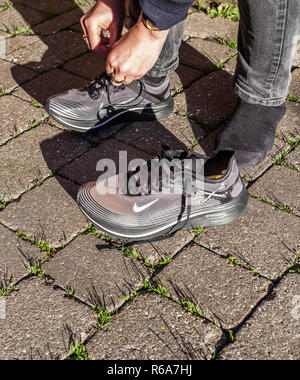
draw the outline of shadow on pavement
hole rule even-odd
[[[206,126],[210,118],[217,121],[210,124],[210,128],[222,124],[222,117],[213,117],[220,112],[220,100],[226,100],[225,104],[227,108],[224,119],[228,118],[234,109],[235,101],[231,84],[233,80],[232,75],[224,71],[216,71],[216,66],[208,58],[186,43],[182,43],[181,53],[185,63],[189,56],[193,62],[201,62],[202,71],[196,68],[185,65],[180,65],[177,71],[177,77],[184,87],[189,87],[192,83],[192,88],[176,95],[175,102],[179,104],[173,115],[160,122],[133,123],[129,125],[121,125],[107,126],[97,131],[78,136],[78,143],[82,143],[82,139],[91,143],[92,147],[87,153],[76,159],[65,167],[58,173],[63,177],[70,179],[79,186],[87,182],[96,180],[100,174],[96,172],[96,164],[100,159],[109,158],[118,161],[118,154],[120,150],[128,150],[128,159],[140,158],[147,159],[160,152],[162,143],[166,143],[175,149],[182,149],[189,148],[195,141],[199,144],[206,154],[212,154],[214,149],[214,139],[204,139],[206,133],[200,126]],[[30,97],[43,105],[47,97],[59,92],[86,84],[87,80],[61,69],[64,63],[61,57],[67,57],[70,50],[75,49],[79,52],[78,57],[84,57],[84,65],[88,67],[95,66],[95,56],[88,50],[80,32],[71,31],[67,29],[51,34],[51,30],[42,27],[48,22],[50,26],[54,25],[56,30],[62,30],[67,12],[62,16],[57,16],[55,25],[48,20],[41,24],[32,25],[32,32],[37,35],[47,48],[39,62],[33,61],[26,62],[25,66],[38,71],[41,75],[32,81],[19,85]],[[40,147],[49,168],[54,172],[60,168],[54,167],[53,147],[64,132],[51,139],[42,141]],[[19,13],[23,12],[24,8],[19,6],[19,0],[11,0]],[[80,9],[72,7],[78,21],[84,12]],[[30,12],[24,12],[23,17],[27,23],[31,24]],[[17,82],[21,83],[17,73],[17,68],[12,68],[12,74]],[[46,1],[44,10],[39,7],[44,13],[51,12]],[[190,129],[189,137],[181,138],[185,136],[185,129]],[[196,80],[204,77],[203,86]],[[103,67],[103,62],[99,57],[99,66]],[[85,78],[90,78],[90,71],[86,75],[82,74]],[[205,75],[213,71],[211,79]],[[189,70],[195,74],[188,78]],[[65,188],[65,182],[61,181],[61,185]],[[74,59],[71,53],[69,61]],[[113,135],[115,137],[104,141]],[[57,61],[57,65],[52,64]]]

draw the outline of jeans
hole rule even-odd
[[[275,106],[283,104],[287,96],[291,79],[291,72],[292,64],[297,48],[297,43],[300,36],[300,0],[239,0],[240,18],[238,41],[238,54],[237,67],[235,75],[235,90],[239,97],[249,103],[270,106]],[[179,61],[179,52],[185,23],[181,22],[171,28],[166,42],[159,58],[154,67],[146,74],[150,77],[162,77],[168,75],[177,68]],[[132,22],[136,22],[140,10],[138,0],[130,0],[129,10]]]

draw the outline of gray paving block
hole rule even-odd
[[[187,87],[193,82],[203,76],[203,73],[200,71],[181,64],[180,63],[176,71],[172,72],[170,75],[171,89],[172,93]]]
[[[1,69],[0,76],[0,88],[3,89],[8,93],[13,89],[19,85],[37,76],[37,73],[29,69],[12,63],[4,60],[0,60],[0,65]]]
[[[28,272],[24,264],[28,259],[32,259],[35,261],[40,261],[44,259],[46,255],[40,251],[40,249],[32,245],[28,242],[26,242],[17,237],[15,234],[0,224],[0,234],[1,238],[0,251],[0,282],[2,283],[1,287],[4,285],[8,286],[11,282],[15,283],[22,278],[28,274]]]
[[[83,15],[90,7],[78,7],[77,8],[61,14],[60,15],[45,21],[34,27],[35,34],[42,35],[50,35],[56,33],[73,25],[77,23]]]
[[[56,68],[67,61],[87,52],[88,48],[81,35],[78,33],[71,31],[61,31],[61,32],[45,37],[22,49],[18,49],[12,53],[7,55],[7,59],[11,61],[15,61],[29,68],[36,70],[47,70]]]
[[[71,244],[61,251],[50,261],[42,265],[42,269],[54,279],[56,284],[66,288],[71,288],[75,291],[75,295],[91,304],[96,304],[95,298],[97,297],[101,302],[101,306],[110,310],[118,308],[125,302],[125,298],[142,285],[144,279],[150,277],[151,271],[144,266],[141,262],[128,257],[120,251],[108,245],[102,240],[90,235],[85,235],[77,238]]]
[[[289,165],[291,165],[299,170],[300,170],[300,148],[298,145],[293,151],[286,156],[285,155],[284,162],[287,163]]]
[[[2,144],[6,142],[13,137],[26,130],[35,122],[42,121],[45,117],[45,111],[41,108],[31,107],[29,103],[10,95],[0,97],[0,118],[1,122],[0,129],[0,143]]]
[[[221,17],[214,19],[207,15],[202,12],[195,12],[188,16],[186,23],[185,31],[183,36],[184,40],[193,37],[205,39],[226,38],[235,41],[237,40],[238,27],[238,23]]]
[[[87,151],[90,145],[84,140],[77,136],[70,133],[61,132],[57,129],[46,124],[43,124],[11,140],[4,146],[0,148],[0,158],[2,165],[2,169],[0,175],[0,197],[6,201],[17,199],[20,195],[51,175],[52,171],[71,161],[71,160]]]
[[[117,175],[119,168],[119,152],[122,151],[127,152],[128,161],[135,159],[142,159],[147,161],[150,157],[149,155],[130,146],[122,142],[113,139],[109,139],[95,148],[90,149],[89,152],[77,159],[62,169],[61,174],[81,185],[92,181],[96,181],[102,173],[97,171],[96,169],[98,161],[105,159],[113,160],[116,166]]]
[[[50,11],[52,11],[58,14],[65,12],[66,12],[72,9],[76,6],[72,0],[22,0],[22,3],[25,5],[38,10],[44,13]],[[89,0],[88,0],[87,3],[91,1]]]
[[[292,81],[289,89],[289,93],[293,96],[299,99],[300,99],[300,68],[298,69],[293,70],[292,77]]]
[[[300,110],[300,103],[287,102],[287,113],[285,117],[278,127],[277,132],[278,135],[282,135],[287,138],[292,138],[290,139],[295,140],[295,136],[299,136],[300,132],[300,124],[299,120]]]
[[[205,74],[210,72],[216,70],[219,63],[224,61],[230,56],[236,53],[236,50],[232,49],[229,47],[216,42],[209,41],[198,38],[193,38],[186,42],[182,43],[180,50],[180,62],[184,64],[194,68],[200,71]]]
[[[63,69],[69,72],[74,73],[81,76],[91,80],[95,79],[98,75],[105,71],[106,65],[105,60],[94,52],[90,52],[73,60],[68,62],[67,64],[63,66]]]
[[[249,191],[255,195],[273,203],[279,207],[284,206],[288,206],[293,212],[293,214],[300,216],[300,195],[299,191],[300,185],[300,173],[284,166],[274,166],[250,187]]]
[[[199,244],[210,249],[223,256],[232,256],[244,264],[248,264],[256,269],[259,273],[275,279],[282,274],[290,265],[290,261],[295,259],[297,250],[299,250],[299,237],[300,219],[295,216],[279,210],[256,199],[250,198],[247,210],[240,219],[228,225],[208,229],[206,232],[198,236],[196,240]]]
[[[26,48],[29,52],[32,45],[40,41],[40,38],[31,31],[26,32],[26,27],[22,33],[14,36],[10,36],[5,40],[6,46],[6,52],[5,59],[13,63],[20,65],[23,64],[19,60],[19,56],[26,54]]]
[[[225,259],[211,253],[204,248],[195,245],[184,250],[176,257],[174,261],[164,268],[157,278],[170,293],[174,299],[182,300],[183,299],[190,300],[200,307],[204,315],[227,329],[232,328],[240,323],[262,297],[266,294],[270,281],[260,278],[255,277],[253,273],[237,266],[229,263]]]
[[[23,30],[29,27],[32,27],[39,23],[43,21],[44,17],[43,18],[43,13],[35,9],[19,4],[13,4],[9,9],[0,12],[0,29],[5,30],[10,29],[13,33],[15,26]]]
[[[300,323],[299,305],[300,293],[300,278],[299,274],[288,274],[280,283],[274,291],[273,296],[263,302],[253,315],[238,332],[234,343],[226,347],[219,357],[223,360],[300,360],[300,337],[299,333]]]
[[[55,177],[47,180],[41,185],[24,194],[18,202],[14,202],[8,205],[1,213],[1,219],[4,224],[14,230],[25,234],[33,239],[43,240],[47,242],[50,241],[54,247],[60,246],[63,242],[68,241],[84,230],[87,225],[86,219],[80,211],[75,201],[78,188],[72,183],[59,177]]]
[[[73,333],[75,341],[80,342],[86,338],[86,334],[96,325],[96,315],[90,308],[71,299],[66,298],[63,292],[58,290],[56,291],[51,287],[46,285],[40,280],[36,278],[23,281],[18,287],[18,291],[12,293],[6,299],[6,317],[4,320],[0,319],[0,358],[3,360],[10,360],[14,359],[25,360],[37,360],[41,359],[45,360],[64,359],[70,350],[69,340],[71,331]]]
[[[86,80],[76,75],[68,73],[62,70],[55,69],[48,72],[38,76],[38,77],[14,90],[13,94],[14,96],[28,101],[35,100],[41,104],[45,104],[47,98],[51,96],[68,90],[74,88],[81,88],[88,84]],[[60,125],[51,118],[51,122],[56,125]],[[45,110],[43,115],[48,116]]]
[[[223,70],[221,71],[214,72],[193,83],[184,93],[178,94],[175,98],[175,112],[183,116],[187,111],[197,117],[200,122],[205,123],[213,124],[221,123],[229,118],[235,109],[237,98],[233,90],[233,78],[230,74]]]
[[[195,122],[184,117],[177,115],[174,113],[167,118],[159,121],[149,122],[145,123],[141,122],[136,122],[123,129],[115,135],[115,138],[124,141],[152,154],[160,154],[162,149],[162,144],[165,143],[174,149],[184,149],[193,145],[196,139],[203,139],[205,135],[205,131]]]
[[[135,246],[137,251],[143,258],[145,260],[152,264],[162,261],[166,258],[171,258],[175,255],[185,246],[192,241],[193,237],[193,230],[181,230],[171,237],[167,238],[163,240],[149,243],[142,243]]]
[[[297,53],[294,58],[293,62],[293,66],[297,68],[300,68],[300,40],[298,40],[297,51]]]
[[[222,338],[222,330],[211,324],[206,324],[199,318],[188,314],[178,305],[169,300],[158,295],[148,294],[141,294],[123,308],[120,313],[114,316],[106,329],[98,332],[86,346],[89,354],[93,359],[100,360],[104,359],[109,360],[157,360],[192,359],[197,360],[210,359],[215,347]]]
[[[289,144],[284,141],[285,140],[279,139],[275,139],[275,142],[272,150],[267,156],[264,161],[255,166],[244,169],[241,169],[240,172],[241,176],[246,180],[246,184],[247,182],[256,180],[259,177],[268,169],[272,166],[276,158],[276,156],[280,155],[280,154],[290,148]]]

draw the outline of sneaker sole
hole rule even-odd
[[[145,241],[164,236],[182,229],[187,229],[193,227],[211,227],[223,225],[231,223],[240,218],[246,209],[248,204],[249,196],[248,190],[244,189],[238,197],[232,201],[224,205],[220,205],[211,209],[203,210],[201,214],[194,215],[187,220],[187,218],[183,218],[178,224],[177,220],[172,223],[167,225],[163,225],[158,228],[154,226],[141,234],[141,231],[133,228],[126,230],[122,234],[115,230],[110,229],[93,219],[85,209],[79,205],[80,209],[90,222],[103,231],[110,235],[122,240],[135,241]]]
[[[84,133],[97,129],[115,121],[119,121],[116,119],[122,118],[122,122],[147,121],[151,121],[160,120],[169,116],[173,112],[174,108],[174,101],[171,96],[167,101],[157,106],[153,106],[135,107],[120,111],[119,113],[113,115],[108,119],[104,121],[94,120],[89,121],[78,119],[78,120],[66,118],[50,110],[50,106],[48,102],[45,106],[45,109],[50,116],[58,122],[69,129],[77,132]]]

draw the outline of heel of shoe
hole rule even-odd
[[[153,105],[146,106],[144,109],[138,110],[132,110],[127,113],[123,116],[123,120],[125,119],[130,122],[137,121],[153,121],[160,120],[166,118],[170,115],[171,115],[174,109],[174,101],[172,97],[168,98],[165,102],[158,105],[157,106]]]
[[[249,195],[248,190],[244,189],[241,194],[240,197],[229,204],[220,208],[216,209],[213,211],[195,218],[189,223],[191,227],[197,226],[202,227],[210,227],[223,225],[231,223],[235,221],[241,217],[245,211],[248,205]]]

